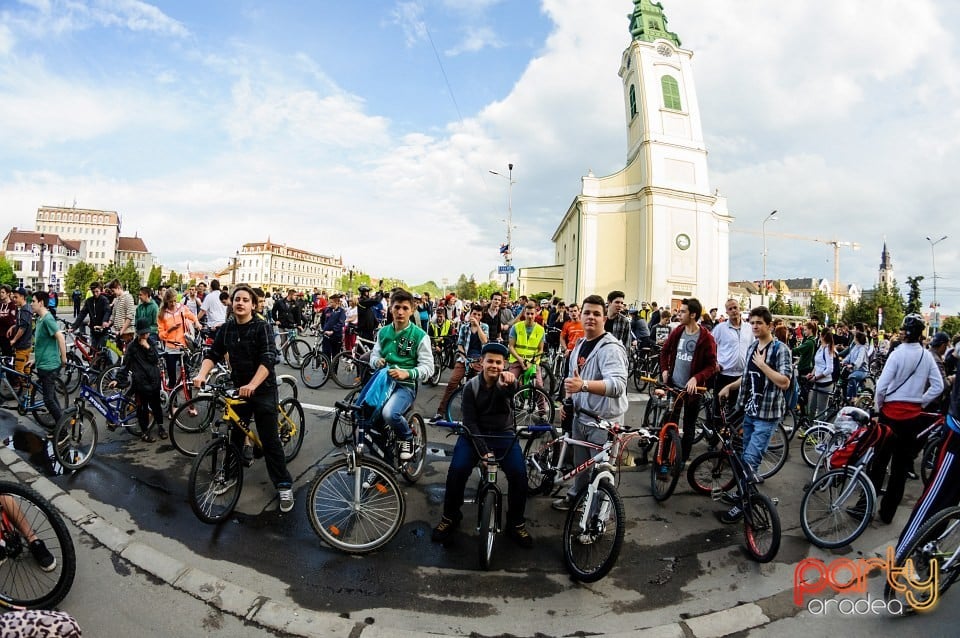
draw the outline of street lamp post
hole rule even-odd
[[[935,245],[948,238],[945,234],[941,238],[934,241],[930,237],[926,237],[926,240],[931,244],[931,251],[933,271],[933,318],[931,324],[932,329],[935,331],[939,328],[939,307],[937,293],[937,277],[935,257]]]
[[[44,289],[44,255],[46,247],[45,244],[45,234],[41,232],[39,251],[39,280],[37,290],[39,291]]]
[[[237,278],[236,273],[238,265],[238,259],[239,253],[237,250],[233,259],[233,265],[231,281],[231,289],[235,286]]]
[[[776,217],[777,210],[773,210],[764,220],[762,224],[763,249],[762,258],[762,278],[763,278],[761,294],[761,305],[766,305],[767,276],[766,265],[767,252],[766,237],[766,233],[765,228],[768,221],[775,221],[779,218]]]
[[[513,248],[512,241],[512,187],[515,182],[512,178],[512,170],[514,165],[508,162],[508,173],[507,177],[496,171],[490,170],[490,173],[504,178],[508,180],[508,216],[506,221],[507,225],[507,248],[504,254],[504,259],[507,269],[505,280],[505,287],[509,291],[510,281],[510,267],[512,263],[512,258],[511,256]]]

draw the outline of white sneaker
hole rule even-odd
[[[411,460],[414,456],[413,451],[413,443],[412,439],[410,440],[399,440],[399,456],[400,460],[405,461]]]
[[[284,513],[291,511],[294,505],[294,498],[292,488],[278,489],[279,505],[280,511]]]

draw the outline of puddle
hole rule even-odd
[[[64,468],[56,461],[53,450],[52,442],[44,436],[39,435],[32,431],[18,427],[14,429],[13,434],[3,441],[7,446],[25,454],[29,463],[46,476],[59,476],[65,473]]]

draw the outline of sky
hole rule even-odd
[[[30,228],[41,205],[117,210],[126,236],[138,233],[164,265],[178,270],[223,267],[244,242],[270,240],[343,258],[346,266],[415,283],[472,274],[485,281],[498,264],[498,246],[506,239],[508,198],[512,204],[514,263],[519,266],[553,263],[551,237],[588,171],[602,176],[622,169],[626,159],[625,115],[618,67],[628,42],[632,0],[369,0],[362,2],[225,0],[144,2],[137,0],[0,0],[0,218],[7,227]],[[662,0],[670,28],[692,52],[712,187],[721,190],[735,219],[731,239],[730,279],[760,279],[763,244],[755,232],[774,208],[778,221],[767,223],[767,277],[833,277],[833,249],[826,244],[775,237],[776,232],[860,244],[841,251],[841,279],[870,289],[875,281],[885,239],[902,289],[908,276],[923,275],[924,302],[933,300],[933,258],[937,266],[937,293],[944,313],[960,313],[960,230],[955,229],[953,179],[960,171],[960,5],[932,0],[847,0],[817,5],[749,0]]]

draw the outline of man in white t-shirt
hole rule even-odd
[[[218,280],[214,279],[210,285],[210,293],[205,296],[201,308],[198,319],[203,320],[206,316],[206,326],[214,330],[224,323],[226,319],[226,308],[220,300],[220,285]]]

